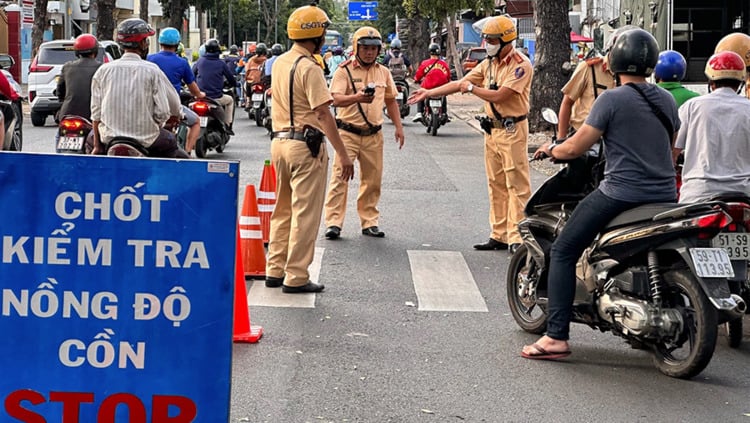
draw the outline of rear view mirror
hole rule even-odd
[[[7,54],[0,54],[0,69],[10,69],[15,63],[15,61],[12,56],[11,56]]]
[[[544,120],[554,125],[558,125],[558,118],[556,112],[550,108],[546,107],[542,109],[542,116]]]

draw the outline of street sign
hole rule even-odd
[[[351,21],[357,21],[362,20],[373,21],[378,19],[377,9],[378,5],[378,1],[351,2],[351,0],[348,4],[348,19]]]

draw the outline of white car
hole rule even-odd
[[[28,98],[30,105],[31,122],[35,126],[44,126],[47,115],[54,115],[61,108],[61,103],[54,92],[57,85],[57,78],[61,75],[62,66],[69,61],[76,60],[75,52],[73,48],[74,40],[53,40],[41,44],[38,53],[34,58],[29,68],[28,83]],[[100,47],[96,60],[105,63],[117,59],[121,56],[121,51],[118,45],[111,41],[99,41]]]

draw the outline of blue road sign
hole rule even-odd
[[[0,421],[158,422],[229,421],[234,273],[239,163],[224,161],[142,159],[1,152],[0,157],[3,185],[0,195],[4,224],[0,226],[2,271],[0,275],[0,370]]]
[[[353,21],[364,20],[373,21],[378,19],[377,9],[378,5],[378,1],[374,1],[354,2],[350,1],[348,4],[348,20]]]

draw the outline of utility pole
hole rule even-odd
[[[228,45],[233,45],[234,35],[233,17],[232,10],[232,2],[233,1],[229,0],[228,9],[228,24],[229,28],[228,35]]]
[[[278,0],[275,0],[275,4],[274,19],[275,23],[274,36],[274,43],[277,44],[278,42]]]
[[[66,0],[60,3],[63,7],[63,23],[64,31],[63,38],[67,40],[71,39],[72,33],[72,23],[71,14],[72,12],[68,0]]]

